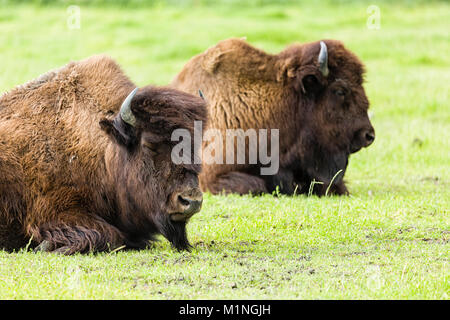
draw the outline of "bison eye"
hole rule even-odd
[[[346,94],[345,90],[339,89],[335,91],[335,94],[340,97],[344,97]]]

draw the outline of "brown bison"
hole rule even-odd
[[[246,131],[252,129],[279,129],[279,169],[276,174],[263,175],[259,172],[263,164],[259,160],[255,163],[231,163],[220,164],[203,161],[203,167],[200,177],[200,188],[216,193],[223,191],[242,194],[272,192],[278,188],[281,193],[314,193],[320,195],[330,193],[342,195],[348,192],[343,180],[350,154],[370,145],[374,141],[375,133],[368,117],[369,103],[363,87],[364,67],[360,60],[339,41],[331,40],[293,45],[276,55],[268,54],[239,39],[228,39],[192,58],[170,84],[173,87],[195,95],[200,89],[208,103],[209,128],[219,129],[224,137],[226,129],[241,129]],[[245,136],[246,157],[248,155],[249,137]],[[209,146],[212,141],[203,141],[203,150]]]
[[[171,131],[180,128],[192,131],[195,121],[204,121],[207,113],[204,101],[198,97],[169,88],[148,86],[138,89],[124,74],[114,61],[104,56],[95,56],[82,61],[71,63],[0,96],[0,249],[15,250],[28,244],[38,250],[59,252],[67,254],[109,250],[120,247],[143,248],[158,234],[162,234],[178,249],[185,249],[189,247],[185,229],[188,219],[201,208],[202,194],[198,186],[199,165],[175,165],[171,160]]]

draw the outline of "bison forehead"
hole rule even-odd
[[[198,97],[173,89],[165,87],[155,87],[149,86],[141,89],[133,100],[131,108],[133,112],[139,120],[138,126],[158,134],[171,134],[173,130],[180,128],[184,128],[193,132],[194,126],[194,121],[199,121],[206,122],[207,117],[206,104],[204,100]]]

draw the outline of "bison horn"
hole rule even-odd
[[[318,57],[319,69],[323,75],[323,76],[327,77],[329,73],[328,64],[328,55],[327,48],[326,44],[322,41],[320,41],[320,45],[321,47],[320,52]]]
[[[120,116],[124,122],[134,127],[136,123],[136,119],[131,109],[131,102],[133,98],[138,90],[138,88],[135,88],[125,99],[122,104],[120,111]]]

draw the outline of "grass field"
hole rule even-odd
[[[322,198],[301,196],[289,197],[205,196],[203,210],[193,218],[188,228],[189,238],[195,249],[190,252],[176,252],[163,237],[150,249],[142,251],[124,251],[108,254],[66,256],[26,252],[8,253],[0,251],[0,299],[448,299],[450,292],[449,276],[450,200],[450,3],[405,1],[394,5],[387,2],[377,2],[380,10],[380,29],[369,29],[366,24],[370,2],[296,2],[240,5],[238,1],[216,4],[200,1],[165,4],[161,1],[148,6],[136,1],[137,5],[85,5],[80,3],[80,29],[68,29],[68,5],[14,4],[0,0],[0,93],[58,66],[99,53],[106,53],[115,58],[138,85],[167,84],[189,58],[225,38],[246,36],[248,42],[274,54],[294,41],[311,41],[326,38],[340,39],[364,61],[367,67],[366,91],[371,102],[372,121],[377,135],[374,145],[352,156],[346,178],[352,196]]]

